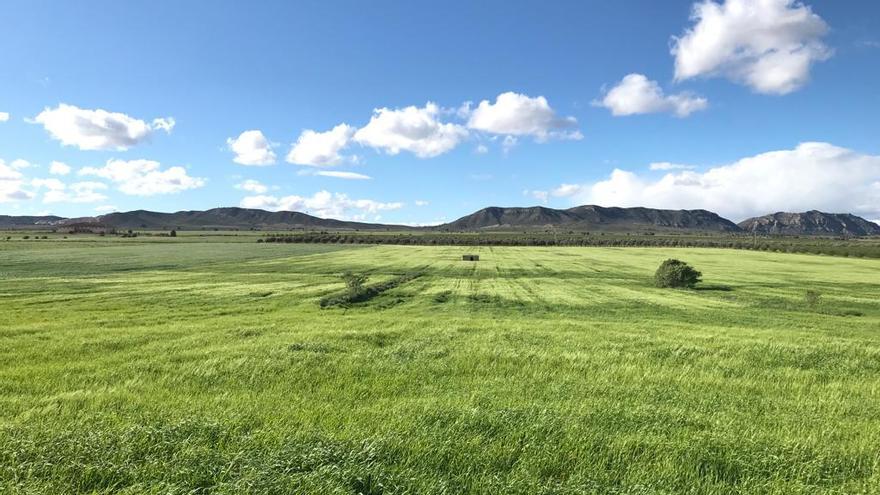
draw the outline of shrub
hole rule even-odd
[[[169,237],[176,237],[177,235],[177,234],[176,230],[171,230],[169,235],[171,236]]]
[[[655,274],[655,283],[658,287],[667,288],[693,288],[697,283],[701,281],[701,273],[686,263],[675,259],[667,259],[660,265]]]
[[[357,274],[346,270],[341,276],[346,285],[346,287],[350,297],[354,298],[363,292],[365,283],[366,283],[369,277],[365,274]]]

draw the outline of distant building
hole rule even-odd
[[[479,261],[479,255],[470,254],[466,254],[462,256],[462,260],[465,261]]]

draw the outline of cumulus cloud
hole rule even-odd
[[[276,156],[272,149],[272,145],[266,138],[260,130],[248,130],[243,132],[236,138],[228,138],[227,143],[228,149],[235,154],[233,161],[238,164],[250,166],[262,166],[275,164]]]
[[[827,143],[807,141],[792,149],[767,152],[741,159],[731,164],[713,167],[701,173],[689,170],[668,173],[658,180],[616,168],[606,180],[578,186],[570,196],[576,204],[596,204],[606,206],[640,206],[675,209],[706,209],[735,220],[780,211],[804,211],[814,209],[830,212],[849,212],[869,218],[880,218],[880,156],[864,154]]]
[[[544,203],[547,203],[551,197],[570,197],[576,195],[582,191],[583,186],[576,184],[562,184],[550,191],[544,190],[523,190],[524,195],[530,196]]]
[[[308,129],[302,132],[286,157],[286,161],[293,164],[323,167],[338,165],[347,161],[353,161],[353,158],[343,156],[340,152],[348,146],[350,140],[355,132],[355,128],[343,123],[326,132],[318,132]]]
[[[317,171],[314,175],[323,176],[343,179],[352,180],[368,180],[372,179],[370,176],[358,173],[353,172],[341,171],[323,171]]]
[[[415,205],[420,207],[429,205],[429,202],[425,200],[417,200],[413,203],[415,203]]]
[[[30,199],[34,197],[33,193],[27,190],[23,174],[15,167],[0,159],[0,203],[11,202]]]
[[[694,5],[691,16],[694,25],[680,37],[673,39],[671,52],[675,58],[675,78],[679,81],[702,76],[708,77],[722,76],[746,85],[759,93],[786,94],[798,89],[807,82],[812,64],[829,58],[832,52],[822,40],[829,30],[827,24],[807,6],[795,0],[726,0],[721,5],[712,0],[705,0]]]
[[[352,199],[342,193],[331,193],[323,189],[310,197],[304,197],[295,195],[280,197],[265,195],[248,196],[242,199],[240,206],[246,208],[255,208],[276,211],[298,211],[324,218],[331,218],[347,220],[364,220],[370,215],[374,216],[383,211],[397,210],[403,207],[403,202],[383,202],[367,199]]]
[[[63,176],[69,174],[71,170],[70,166],[62,162],[56,161],[51,162],[49,172],[54,175],[59,175]]]
[[[0,122],[5,122],[9,120],[10,116],[11,115],[7,112],[0,112]]]
[[[268,191],[268,187],[256,180],[249,179],[235,185],[236,189],[242,190],[258,194],[262,194]]]
[[[545,141],[550,138],[567,139],[582,139],[582,135],[576,128],[577,122],[574,117],[559,117],[543,96],[533,97],[512,92],[505,92],[496,97],[495,103],[485,100],[481,101],[477,107],[471,110],[467,124],[468,128],[489,133],[516,136],[532,136],[539,141]]]
[[[430,102],[421,108],[411,106],[400,109],[379,108],[374,110],[371,120],[354,134],[354,140],[360,144],[384,151],[390,155],[396,155],[403,151],[409,151],[421,158],[435,157],[453,149],[468,136],[468,132],[463,126],[452,123],[443,123],[438,120],[442,110],[435,104]]]
[[[608,91],[601,100],[593,101],[593,105],[609,109],[613,115],[618,116],[666,112],[670,112],[679,117],[685,117],[696,111],[704,110],[708,105],[708,101],[704,98],[684,93],[665,95],[657,82],[649,79],[641,74],[633,73],[626,76],[615,86]]]
[[[74,183],[68,186],[56,178],[48,178],[44,179],[33,179],[30,184],[38,189],[42,188],[46,190],[43,196],[43,203],[50,203],[64,202],[68,203],[91,203],[105,200],[107,197],[98,191],[107,189],[107,185],[100,182],[87,181]]]
[[[107,161],[104,167],[86,167],[78,171],[79,175],[92,175],[109,180],[116,184],[118,190],[126,194],[140,196],[149,196],[161,194],[177,193],[186,190],[202,187],[206,183],[205,179],[189,176],[184,168],[179,166],[170,167],[163,170],[159,162],[141,159],[128,161],[115,159]]]
[[[149,123],[122,113],[105,111],[101,109],[91,110],[61,103],[57,108],[46,108],[31,121],[41,124],[51,137],[68,146],[75,146],[82,150],[109,150],[124,151],[149,139],[156,130],[162,130],[169,134],[175,125],[174,118],[158,118]]]

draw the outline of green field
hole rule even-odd
[[[215,238],[0,241],[0,493],[62,493],[587,494],[880,493],[880,260],[715,249],[360,246],[231,242]],[[318,299],[344,288],[338,274],[346,270],[368,273],[373,284],[416,269],[424,275],[354,307],[319,309]],[[683,258],[705,274],[702,291],[653,288],[652,272],[667,257]],[[482,256],[478,263],[459,261],[469,251]],[[805,299],[807,290],[821,294],[818,302]]]

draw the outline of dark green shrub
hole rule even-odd
[[[682,261],[674,259],[667,259],[660,265],[655,274],[655,282],[656,286],[664,288],[693,288],[697,283],[701,281],[701,273],[686,263]]]
[[[359,274],[348,271],[345,271],[341,276],[346,285],[347,290],[350,297],[355,298],[364,291],[364,287],[369,277],[365,274]]]

